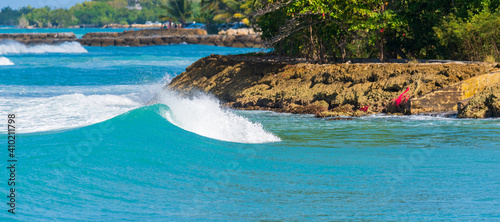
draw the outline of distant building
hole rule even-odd
[[[140,0],[128,0],[128,4],[127,8],[132,10],[133,9],[138,10],[142,10],[142,6],[140,4]]]

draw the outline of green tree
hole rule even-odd
[[[496,11],[500,5],[500,0],[415,0],[411,1],[367,0],[363,1],[349,0],[267,0],[261,2],[262,7],[256,10],[257,23],[263,32],[263,38],[267,40],[276,53],[294,56],[306,57],[313,61],[324,61],[341,57],[344,62],[347,57],[378,57],[382,60],[386,58],[445,58],[451,55],[453,47],[459,47],[458,44],[470,44],[463,41],[458,42],[459,36],[451,37],[451,27],[458,21],[470,22],[471,18],[475,21],[484,21],[484,24],[474,23],[476,28],[490,26],[494,27],[497,15],[493,13],[480,20],[474,18],[485,10]],[[448,38],[446,45],[441,37]],[[436,28],[443,26],[439,34]],[[483,33],[492,33],[493,28]],[[482,36],[478,31],[474,36]],[[466,27],[465,23],[460,23],[462,27]]]
[[[12,10],[12,8],[8,7],[6,7],[2,9],[0,13],[0,25],[13,25],[17,24],[19,17],[23,14],[16,10]]]
[[[111,0],[113,1],[108,1],[107,4],[108,4],[113,8],[116,10],[117,9],[125,8],[128,4],[129,3],[125,0]]]
[[[75,25],[77,20],[75,16],[69,11],[64,9],[56,9],[51,11],[50,10],[49,16],[50,14],[50,18],[49,19],[52,24],[61,27],[65,27],[73,25]]]
[[[343,0],[297,0],[289,1],[262,2],[263,7],[256,11],[258,24],[263,32],[263,37],[281,54],[304,56],[313,61],[324,62],[329,55],[334,58],[341,57],[344,61],[348,55],[347,49],[352,42],[359,39],[364,39],[371,46],[380,45],[380,58],[383,59],[383,47],[384,42],[383,33],[386,29],[396,29],[401,26],[401,21],[398,20],[393,11],[386,8],[386,2],[381,0],[351,1]]]
[[[241,0],[243,1],[235,0],[201,0],[201,12],[212,16],[212,21],[223,22],[228,22],[241,21],[246,24],[250,26],[250,21],[252,17],[253,10],[257,5],[258,1],[250,0]]]
[[[389,1],[388,7],[395,12],[396,16],[404,24],[397,30],[390,30],[385,34],[388,44],[388,50],[393,57],[399,56],[403,58],[434,58],[441,57],[439,49],[439,40],[433,29],[449,18],[468,19],[472,16],[481,12],[483,8],[487,8],[492,11],[500,6],[500,1],[496,0],[444,0],[440,1],[430,0],[414,0],[412,1]]]
[[[30,23],[35,24],[39,27],[45,27],[50,20],[49,11],[50,13],[50,9],[47,5],[46,7],[35,9],[29,13],[26,16]]]
[[[87,24],[104,25],[113,22],[115,11],[110,5],[105,2],[92,1],[90,2],[86,2],[76,5],[71,8],[73,11],[75,16],[81,24]]]
[[[167,5],[161,5],[160,8],[167,12],[167,15],[160,15],[157,17],[161,20],[168,20],[172,18],[173,19],[178,21],[182,23],[184,23],[191,17],[193,13],[193,9],[192,2],[188,0],[170,0]]]
[[[450,59],[477,61],[483,61],[489,56],[493,57],[496,61],[500,61],[500,9],[493,12],[486,6],[482,11],[477,14],[473,14],[469,19],[462,19],[455,16],[452,16],[441,24],[440,26],[434,28],[439,43],[440,55],[444,57],[445,56]]]

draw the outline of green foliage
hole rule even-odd
[[[110,5],[105,2],[92,1],[90,2],[85,2],[77,5],[71,8],[76,17],[78,18],[80,23],[85,24],[89,24],[102,25],[107,24],[113,22],[112,18],[113,18],[115,11]]]
[[[481,61],[488,55],[494,55],[498,61],[499,22],[500,15],[496,12],[500,5],[500,0],[445,0],[441,1],[429,0],[398,1],[380,0],[366,0],[362,1],[352,0],[266,0],[261,2],[262,7],[257,10],[257,23],[263,32],[263,38],[267,40],[276,53],[292,56],[306,57],[312,61],[323,62],[341,57],[344,62],[349,57],[378,57],[382,60],[388,58],[444,58],[477,60]]]
[[[253,13],[253,10],[256,5],[257,1],[253,0],[201,0],[201,12],[211,15],[209,20],[214,21],[219,23],[232,22],[237,22],[241,21],[248,25],[250,24],[250,20]]]
[[[478,14],[473,14],[470,12],[471,16],[466,20],[452,16],[446,20],[439,26],[435,28],[435,32],[439,41],[440,51],[439,51],[442,56],[446,56],[452,59],[477,61],[496,60],[500,60],[500,54],[499,50],[500,46],[500,11],[490,12],[489,8],[486,8]]]
[[[192,2],[189,0],[172,0],[168,2],[167,6],[160,6],[160,9],[161,8],[167,12],[167,15],[160,15],[158,18],[162,20],[168,20],[170,19],[177,20],[182,23],[184,23],[191,17],[193,13],[193,9]]]
[[[0,13],[0,25],[16,25],[18,20],[18,18],[20,18],[22,14],[20,11],[16,10],[12,10],[12,8],[8,7],[6,7],[2,9]]]
[[[260,16],[257,20],[258,25],[262,28],[265,37],[274,47],[278,52],[296,56],[305,56],[312,60],[321,62],[326,61],[328,56],[335,58],[340,57],[344,59],[351,53],[346,50],[352,48],[351,44],[357,40],[363,38],[365,42],[366,46],[374,46],[383,39],[380,30],[392,29],[397,30],[402,25],[402,21],[391,10],[387,10],[384,1],[380,0],[351,1],[341,0],[296,0],[288,4],[285,2],[279,2],[261,3],[266,8],[278,8]]]

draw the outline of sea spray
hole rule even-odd
[[[189,97],[181,96],[174,92],[166,90],[157,96],[156,102],[164,104],[168,106],[171,110],[166,110],[160,111],[160,114],[171,123],[191,132],[207,137],[224,141],[244,143],[261,143],[282,141],[278,137],[264,130],[260,123],[254,123],[243,117],[235,114],[228,109],[222,108],[219,100],[211,96],[201,93],[196,94]]]
[[[26,97],[21,100],[15,101],[2,101],[6,99],[0,99],[0,104],[8,103],[15,113],[19,114],[19,133],[25,133],[38,132],[67,129],[89,125],[104,121],[135,108],[141,107],[142,104],[133,100],[126,95],[85,95],[76,93],[50,97]],[[2,111],[8,111],[0,109]]]
[[[32,46],[28,46],[18,42],[9,40],[0,42],[0,55],[11,54],[26,54],[30,53],[34,54],[49,53],[86,53],[88,52],[80,43],[76,42],[65,42],[61,44],[57,45],[49,45],[45,44]]]
[[[0,66],[14,65],[14,63],[12,61],[5,57],[0,57]]]

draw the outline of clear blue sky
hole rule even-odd
[[[9,6],[14,9],[18,9],[24,6],[26,6],[30,5],[33,7],[38,8],[46,6],[46,5],[52,8],[68,8],[78,3],[84,2],[85,0],[0,0],[0,9]]]

